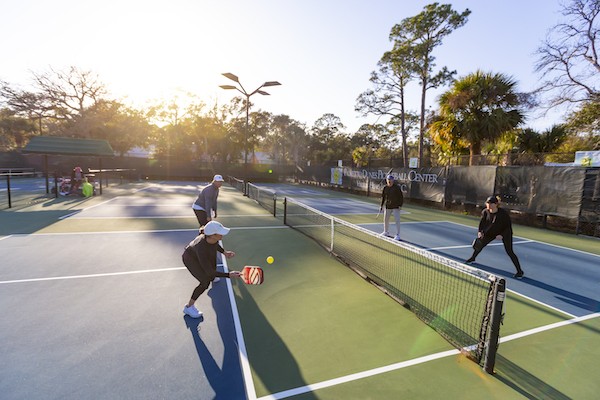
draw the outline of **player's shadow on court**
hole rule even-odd
[[[587,297],[568,290],[545,283],[535,279],[530,276],[529,277],[525,271],[525,275],[521,280],[529,285],[537,287],[544,290],[555,294],[557,298],[564,302],[577,307],[581,309],[593,312],[597,312],[600,311],[600,300]],[[479,264],[475,264],[476,267],[491,273],[497,276],[512,277],[513,273],[507,273],[506,271],[485,265]]]
[[[227,360],[231,360],[231,355],[225,354],[223,358],[223,365],[220,366],[200,335],[200,324],[204,321],[203,317],[196,319],[188,316],[184,316],[184,320],[192,336],[201,365],[208,382],[215,392],[214,400],[221,399],[225,400],[237,398],[244,398],[245,396],[242,384],[236,385],[231,384],[235,381],[235,376],[239,376],[240,372],[232,369]],[[227,353],[227,348],[236,347],[233,343],[225,344],[225,350]]]
[[[568,400],[571,398],[530,373],[516,364],[504,357],[498,354],[496,359],[495,370],[495,378],[507,385],[528,399]]]
[[[270,395],[291,389],[302,388],[307,386],[296,360],[284,341],[264,315],[245,285],[239,281],[236,286],[240,293],[236,298],[240,312],[244,313],[244,319],[248,322],[243,326],[244,332],[244,337],[248,350],[248,358],[257,377],[267,389]],[[313,400],[318,398],[308,389],[302,396],[302,400]]]
[[[555,294],[557,299],[559,299],[566,303],[587,311],[596,312],[600,312],[600,299],[596,299],[581,295],[577,293],[555,286],[537,280],[527,273],[525,269],[525,275],[522,279],[522,282]],[[508,278],[512,278],[514,272],[508,272],[504,270],[492,267],[488,265],[475,262],[472,266],[500,277]],[[435,251],[439,254],[450,259],[456,259],[456,256],[442,251]]]

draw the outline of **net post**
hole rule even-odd
[[[8,208],[12,208],[11,194],[10,177],[11,173],[10,170],[6,176],[7,187],[8,203]]]
[[[283,222],[284,225],[287,225],[287,197],[284,197],[283,205],[284,209]]]
[[[273,216],[276,217],[277,200],[277,196],[275,192],[273,195]]]
[[[506,286],[505,279],[497,278],[494,287],[494,292],[490,326],[490,330],[489,339],[486,348],[484,363],[484,369],[487,373],[492,374],[494,373],[494,369],[500,333],[500,327],[503,317],[502,311],[506,293],[505,294]]]
[[[333,252],[334,248],[334,237],[335,227],[335,223],[333,218],[330,219],[331,223],[331,235],[330,248],[330,252]]]

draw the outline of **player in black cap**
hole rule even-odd
[[[516,268],[515,278],[520,279],[523,277],[524,273],[521,268],[519,260],[513,250],[513,236],[512,225],[509,213],[502,208],[498,208],[498,200],[496,196],[491,196],[486,199],[486,209],[483,210],[478,230],[478,242],[474,247],[474,251],[472,255],[465,263],[470,263],[474,262],[477,256],[485,246],[497,238],[501,238],[503,242],[506,251]]]

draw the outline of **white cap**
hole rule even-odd
[[[223,226],[220,222],[214,221],[210,221],[205,225],[203,230],[205,235],[208,236],[216,234],[225,235],[229,233],[230,229]]]
[[[213,180],[214,181],[223,182],[224,180],[222,176],[223,175],[216,174],[218,175],[214,175]]]

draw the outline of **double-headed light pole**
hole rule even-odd
[[[263,95],[270,95],[270,94],[260,89],[264,87],[275,86],[281,85],[281,83],[274,81],[268,81],[264,83],[252,92],[248,93],[243,86],[239,80],[237,76],[231,73],[223,73],[222,75],[229,79],[233,81],[237,84],[236,86],[232,85],[220,85],[221,88],[227,90],[234,89],[238,91],[243,94],[246,98],[246,121],[244,141],[244,171],[245,177],[243,178],[247,181],[248,177],[247,167],[248,149],[249,118],[250,97],[257,93]]]

